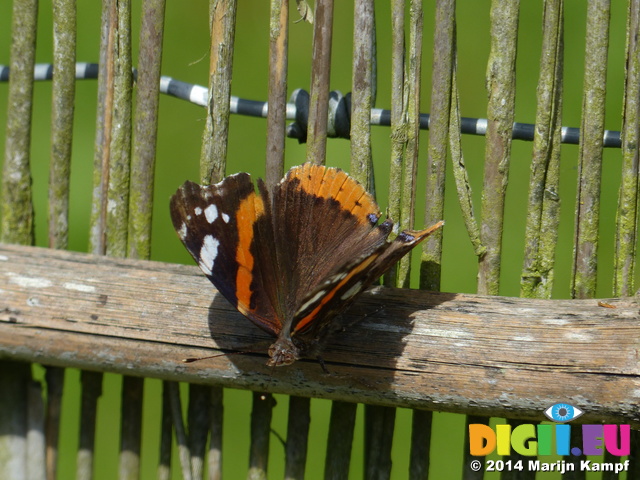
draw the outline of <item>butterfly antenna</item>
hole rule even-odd
[[[209,359],[224,356],[228,356],[238,354],[250,354],[263,353],[264,344],[261,342],[251,345],[244,349],[240,351],[236,351],[224,353],[220,353],[212,355],[200,357],[190,357],[182,359],[182,363],[192,363],[197,361]]]
[[[256,352],[248,351],[234,351],[236,352],[231,352],[223,353],[212,355],[200,357],[190,357],[182,359],[183,364],[184,363],[192,363],[198,361],[215,358],[217,357],[228,356],[236,354],[243,354],[254,353]]]

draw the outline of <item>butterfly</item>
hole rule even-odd
[[[307,163],[290,169],[283,179],[270,190],[260,178],[256,189],[249,174],[239,173],[224,178],[220,183],[204,186],[188,181],[179,188],[170,201],[171,218],[178,236],[204,273],[222,295],[239,311],[256,325],[277,338],[268,350],[268,366],[288,365],[303,357],[318,355],[327,337],[336,327],[336,319],[360,294],[414,247],[443,225],[442,221],[424,230],[400,232],[392,242],[387,240],[394,224],[390,219],[378,224],[381,213],[372,195],[341,169]]]

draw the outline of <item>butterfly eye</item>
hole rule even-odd
[[[574,420],[582,415],[584,412],[580,409],[566,403],[557,403],[547,408],[543,413],[551,420],[557,422],[568,422]]]

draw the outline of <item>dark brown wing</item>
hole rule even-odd
[[[240,173],[227,177],[219,184],[203,186],[187,181],[182,185],[171,199],[170,210],[173,224],[180,238],[207,277],[230,303],[264,330],[277,336],[282,328],[282,315],[278,293],[281,276],[277,268],[275,255],[270,203],[267,193],[257,194],[249,174]]]
[[[374,251],[364,255],[346,264],[339,270],[306,296],[296,314],[292,324],[292,335],[303,334],[317,337],[331,319],[345,310],[357,296],[394,265],[397,261],[444,224],[442,221],[426,229],[419,231],[405,231],[400,234],[391,242],[386,241]],[[388,221],[380,225],[390,231],[392,224]]]
[[[296,314],[308,299],[308,295],[316,290],[331,277],[356,259],[366,257],[384,245],[390,229],[390,224],[376,225],[380,212],[372,196],[357,182],[340,169],[306,164],[291,169],[273,191],[273,216],[275,245],[279,264],[286,283],[283,287],[286,297],[283,305],[287,322],[292,321]]]

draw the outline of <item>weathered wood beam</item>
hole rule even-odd
[[[120,373],[354,402],[541,420],[543,409],[560,401],[572,403],[586,412],[579,421],[640,424],[640,332],[639,305],[634,298],[599,300],[543,300],[429,292],[378,287],[364,294],[345,316],[345,322],[360,321],[332,337],[323,355],[330,373],[324,373],[315,360],[302,360],[291,366],[273,369],[266,366],[266,351],[271,339],[239,314],[214,289],[196,267],[144,261],[111,258],[38,248],[0,244],[0,358],[37,362],[50,365]],[[182,358],[247,350],[256,352],[223,356],[188,364]]]

